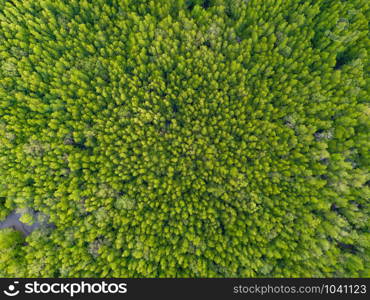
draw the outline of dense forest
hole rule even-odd
[[[27,235],[11,226],[0,229],[0,277],[370,277],[369,164],[369,2],[365,0],[155,0],[0,0],[0,223],[13,213],[19,213],[22,224],[35,225]]]

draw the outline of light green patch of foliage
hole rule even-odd
[[[23,223],[27,224],[28,225],[32,225],[34,222],[35,221],[33,215],[32,215],[28,213],[27,213],[23,215],[22,215],[19,220]]]
[[[7,229],[0,232],[0,268],[2,276],[59,277],[348,277],[369,276],[369,91],[368,28],[369,2],[365,0],[207,0],[93,0],[0,0],[0,219],[19,207],[26,207],[50,217],[55,229],[36,229],[22,244],[16,232]]]
[[[10,228],[6,228],[4,229],[0,229],[0,277],[23,277],[25,270],[25,256],[24,249],[22,246],[24,239],[22,235],[19,231],[14,230]]]

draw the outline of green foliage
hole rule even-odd
[[[33,215],[32,215],[28,213],[27,213],[23,215],[22,215],[19,220],[23,223],[27,224],[28,225],[32,225],[34,222],[35,221]]]
[[[24,254],[22,244],[24,240],[20,232],[14,230],[9,228],[1,229],[0,230],[0,277],[23,277],[25,273],[25,267]]]
[[[0,232],[0,276],[57,277],[348,277],[369,276],[369,124],[368,1],[310,0],[306,1],[286,0],[160,0],[156,1],[118,0],[105,1],[69,0],[0,0],[0,221],[14,209],[27,207],[48,216],[56,229],[38,229],[28,236],[24,245],[15,231],[7,229]]]

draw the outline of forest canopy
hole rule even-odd
[[[0,0],[0,222],[14,211],[24,211],[21,222],[42,224],[26,237],[13,228],[0,229],[0,277],[365,277],[370,277],[369,190],[369,40],[368,36],[369,2],[365,0],[207,0],[38,0]]]

